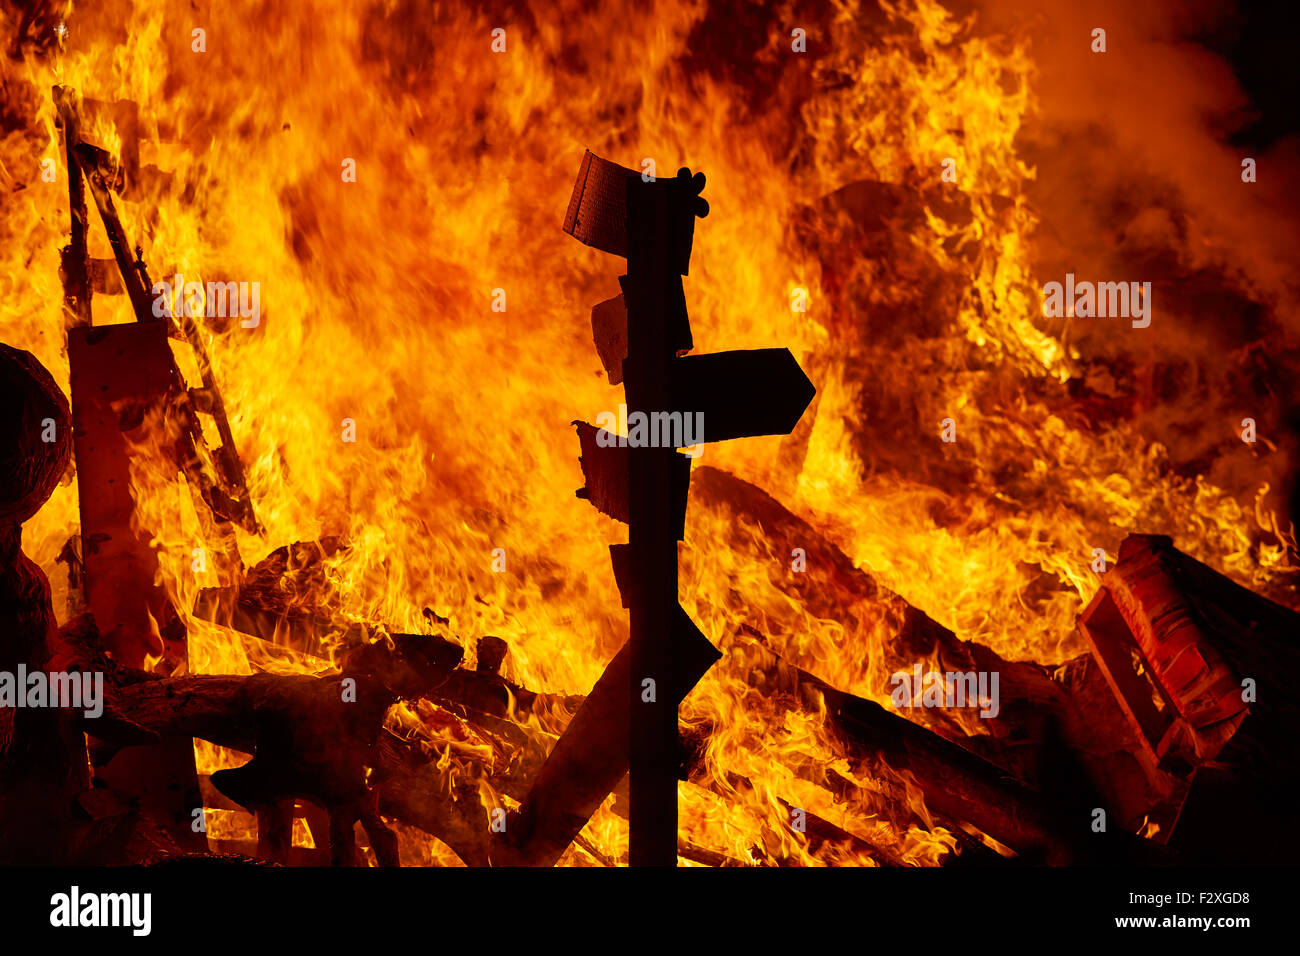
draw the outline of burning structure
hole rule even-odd
[[[373,1],[221,13],[141,0],[93,6],[33,2],[4,6],[0,375],[0,668],[100,698],[76,709],[0,683],[0,858],[5,862],[151,862],[206,853],[305,865],[986,865],[1253,861],[1295,847],[1296,708],[1284,684],[1299,668],[1289,404],[1297,289],[1283,256],[1297,219],[1257,164],[1204,134],[1187,110],[1154,127],[1132,100],[1173,79],[1198,107],[1228,109],[1188,60],[1169,54],[1148,79],[1075,13],[1024,22],[1011,3],[827,3],[800,10],[714,4],[467,10]],[[633,420],[620,408],[703,416],[701,434],[644,450],[585,423]],[[1135,89],[1104,125],[1089,109],[1088,76]],[[1164,20],[1148,15],[1108,39],[1159,52]],[[1231,818],[1268,828],[1267,846],[1231,835]],[[758,349],[742,362],[691,350]],[[613,200],[590,207],[603,168]]]

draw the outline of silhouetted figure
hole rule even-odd
[[[72,444],[70,407],[51,375],[31,354],[0,344],[0,670],[16,680],[20,663],[30,672],[45,672],[56,629],[49,584],[42,570],[21,551],[21,524],[35,514],[51,494],[70,462]],[[0,706],[0,863],[69,863],[81,831],[74,809],[76,796],[89,786],[85,738],[76,725],[77,713],[47,705],[43,707]]]

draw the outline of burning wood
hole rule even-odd
[[[445,776],[435,772],[431,761],[383,728],[385,714],[398,697],[416,697],[443,682],[462,657],[459,645],[399,634],[390,646],[371,644],[355,651],[338,677],[254,675],[249,677],[206,676],[159,678],[114,663],[97,652],[93,621],[85,618],[65,630],[63,664],[103,670],[108,675],[107,722],[87,722],[87,730],[123,747],[168,737],[199,737],[255,756],[244,767],[212,774],[212,785],[238,804],[262,812],[271,821],[284,800],[308,799],[329,812],[332,862],[351,863],[357,861],[351,826],[359,820],[370,837],[381,865],[397,865],[397,841],[380,816],[381,809],[437,835],[470,862],[486,862],[486,826],[466,826],[465,814],[478,803],[471,788],[457,787],[454,796],[444,794]],[[366,767],[375,769],[379,790],[366,785]]]
[[[1292,720],[1300,716],[1284,683],[1300,664],[1300,654],[1291,638],[1300,624],[1300,615],[1251,593],[1174,548],[1168,537],[1134,535],[1123,541],[1117,565],[1105,576],[1104,587],[1081,616],[1080,627],[1092,645],[1094,657],[1131,725],[1139,746],[1135,749],[1159,802],[1145,812],[1162,826],[1156,838],[1186,852],[1207,852],[1209,859],[1241,863],[1261,859],[1253,847],[1227,844],[1208,849],[1213,821],[1244,807],[1282,841],[1297,833],[1293,814],[1278,800],[1296,785],[1298,770],[1285,738]]]
[[[629,649],[625,647],[609,665],[551,752],[523,802],[518,825],[510,829],[512,846],[500,855],[500,860],[531,865],[553,865],[590,819],[592,814],[628,771],[628,737],[630,718],[626,689],[631,678]],[[678,607],[672,635],[677,672],[671,692],[674,703],[680,703],[720,655]]]
[[[249,41],[246,16],[139,2],[0,10],[0,248],[7,252],[0,336],[41,356],[0,347],[0,858],[17,861],[156,862],[230,853],[280,864],[437,862],[491,865],[1024,865],[1107,862],[1253,862],[1300,845],[1289,802],[1295,791],[1297,549],[1284,498],[1297,470],[1285,395],[1295,370],[1290,208],[1277,174],[1223,181],[1220,140],[1177,141],[1209,116],[1244,112],[1206,93],[1150,148],[1147,124],[1058,102],[1082,84],[1054,71],[1074,24],[1042,14],[1051,31],[968,3],[815,4],[805,9],[707,3],[638,17],[601,2],[576,14],[594,46],[509,3],[484,66],[459,46],[482,25],[456,6],[363,2],[274,11],[265,37],[326,36],[286,84],[229,59]],[[73,672],[106,678],[103,716],[10,705],[28,674],[65,687]],[[237,287],[267,290],[254,322],[222,322],[195,299]],[[1252,819],[1269,839],[1230,842],[1223,820]],[[636,168],[568,149],[585,140]],[[190,49],[169,44],[200,17]],[[1094,323],[1092,292],[1114,298]],[[456,69],[428,71],[428,49]]]
[[[390,644],[365,644],[350,653],[339,677],[152,677],[99,657],[89,618],[63,632],[70,651],[56,663],[102,668],[112,676],[107,720],[93,729],[115,746],[134,746],[167,738],[196,736],[255,755],[243,768],[212,774],[212,784],[238,804],[258,811],[265,853],[287,862],[292,800],[307,799],[329,811],[331,857],[336,863],[356,860],[350,823],[361,820],[382,863],[397,863],[396,839],[379,814],[387,813],[437,836],[468,863],[553,862],[575,839],[589,816],[625,773],[626,712],[618,717],[628,655],[621,653],[572,720],[535,778],[529,770],[495,785],[524,799],[507,841],[493,839],[480,789],[468,783],[451,786],[422,752],[383,728],[384,715],[398,697],[430,697],[485,722],[532,711],[544,698],[497,676],[506,651],[500,640],[484,639],[475,670],[461,669],[459,644],[396,634]],[[929,809],[945,819],[968,821],[1022,854],[1058,860],[1078,844],[1043,808],[1042,799],[982,759],[871,703],[836,690],[750,641],[732,644],[731,653],[750,657],[745,668],[766,697],[826,715],[846,754],[876,776],[916,781]],[[703,470],[705,499],[715,506],[738,502],[777,539],[794,531],[806,542],[820,539],[771,500],[715,469]],[[874,846],[811,813],[810,846],[848,845],[894,866],[902,860],[886,847]],[[847,563],[833,546],[823,543],[817,556],[856,592],[874,601],[895,599]],[[931,622],[927,629],[949,660],[960,651],[946,631]],[[1011,686],[1028,689],[1040,702],[1060,695],[1035,689],[1040,680],[1030,671]],[[287,550],[263,575],[288,574]],[[709,646],[682,614],[682,627],[704,647]],[[243,596],[246,609],[257,593],[274,594],[265,584]],[[727,859],[696,848],[696,859]],[[373,788],[364,784],[364,767],[374,770]],[[358,683],[352,701],[339,689]],[[557,698],[545,706],[554,713],[566,703]],[[519,726],[516,741],[537,737]],[[838,789],[841,797],[854,797],[852,786]],[[718,656],[710,646],[702,667]],[[284,615],[287,604],[264,611]],[[686,678],[679,697],[695,682]],[[753,786],[735,777],[733,785]]]

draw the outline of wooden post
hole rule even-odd
[[[76,149],[80,141],[78,116],[70,98],[72,94],[63,87],[54,87],[54,99],[59,120],[64,132],[65,158],[67,169],[71,225],[69,244],[61,251],[61,276],[63,280],[67,327],[92,325],[91,300],[91,288],[88,273],[88,248],[87,243],[88,215],[81,169]]]
[[[677,604],[678,571],[671,496],[676,449],[670,447],[629,447],[629,549],[633,570],[630,604],[630,828],[629,863],[633,866],[675,866],[677,849],[677,709],[673,689],[672,616]],[[628,353],[623,372],[628,414],[673,411],[672,365],[675,354],[670,318],[672,283],[680,284],[672,224],[676,213],[671,181],[646,183],[638,177],[627,182],[627,274],[623,289],[628,309]]]
[[[708,215],[704,174],[681,168],[672,180],[652,180],[586,152],[565,217],[564,230],[586,244],[627,259],[627,274],[621,278],[623,307],[609,299],[592,312],[596,347],[613,383],[618,381],[616,364],[625,342],[621,373],[626,395],[628,435],[611,443],[590,426],[578,422],[586,487],[578,492],[603,513],[629,524],[629,545],[610,548],[620,591],[630,612],[629,665],[630,865],[675,866],[677,853],[678,703],[698,679],[691,663],[693,651],[717,654],[696,627],[682,628],[675,648],[674,623],[680,615],[676,542],[683,532],[690,463],[675,448],[754,435],[790,433],[816,391],[787,349],[769,349],[677,358],[693,348],[681,277],[688,273],[695,218]]]

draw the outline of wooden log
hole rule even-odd
[[[910,672],[917,661],[924,661],[945,673],[998,673],[1000,711],[979,721],[986,732],[972,737],[949,708],[914,708],[908,716],[948,740],[974,752],[1037,788],[1053,786],[1052,774],[1044,772],[1044,759],[1063,760],[1069,755],[1044,753],[1043,742],[1059,727],[1069,752],[1085,756],[1093,784],[1106,791],[1140,792],[1147,786],[1140,765],[1110,759],[1117,739],[1128,741],[1128,727],[1116,702],[1088,693],[1086,709],[1076,704],[1077,688],[1056,680],[1052,671],[1033,662],[1010,661],[978,643],[965,641],[858,568],[840,548],[761,489],[713,466],[695,467],[692,482],[693,507],[707,507],[728,518],[729,536],[723,545],[773,566],[769,581],[814,616],[838,622],[853,637],[863,662],[849,661],[865,673],[868,654],[873,661],[872,673]],[[794,547],[805,549],[807,572],[786,574],[787,562],[772,564],[769,555],[789,555]],[[885,681],[875,690],[887,696],[893,688]]]
[[[365,768],[374,764],[373,750],[386,711],[396,698],[390,691],[361,677],[325,678],[254,675],[245,678],[204,676],[150,680],[119,686],[110,698],[111,708],[164,737],[199,737],[255,755],[245,766],[212,774],[212,783],[228,796],[270,822],[269,844],[287,854],[288,820],[282,810],[285,800],[311,800],[330,812],[332,859],[339,865],[356,860],[351,826],[360,819],[383,863],[396,865],[395,840],[374,811],[373,793],[365,783]],[[356,681],[355,696],[349,701],[344,680]]]
[[[527,745],[531,753],[505,773],[491,778],[490,782],[496,792],[526,801],[531,785],[538,791],[553,788],[547,799],[554,805],[562,805],[588,778],[581,769],[571,765],[566,776],[555,770],[555,778],[537,787],[534,783],[541,759],[557,749],[557,742],[537,739],[545,735],[527,734]],[[890,848],[847,832],[812,813],[808,813],[811,853],[820,853],[823,849],[841,845],[856,853],[868,855],[885,865],[896,866],[906,865],[900,856]],[[679,751],[683,756],[679,776],[681,780],[725,794],[699,772],[702,764],[692,756],[698,754],[707,743],[707,735],[682,725],[679,729]],[[495,856],[498,863],[521,863],[541,865],[558,859],[565,847],[560,845],[561,835],[550,848],[550,855],[543,857],[538,849],[534,857],[499,850]],[[710,865],[748,865],[724,858],[701,848],[690,849],[685,841],[679,840],[678,849],[681,857]],[[596,726],[617,729],[616,724],[597,719],[594,715],[589,729],[579,728],[567,746],[579,747],[592,742]],[[619,797],[615,804],[615,811],[626,818],[627,780],[625,775],[611,790]],[[987,859],[987,853],[980,853],[982,845],[966,837],[960,840],[973,853]],[[732,786],[754,789],[748,780],[732,775]],[[601,793],[599,784],[591,788],[598,796],[589,797],[598,805],[609,791]],[[576,833],[586,821],[570,819],[569,826]],[[516,833],[526,833],[517,823],[513,828]],[[843,796],[853,786],[844,781],[847,786],[839,795]],[[571,774],[577,782],[563,782]],[[539,798],[533,796],[534,807]],[[608,745],[612,751],[617,743]]]
[[[804,810],[805,829],[799,837],[808,843],[809,852],[814,856],[833,855],[840,849],[858,856],[866,856],[884,866],[903,866],[908,865],[893,848],[845,830],[813,812]],[[749,778],[733,773],[727,773],[725,785],[700,772],[703,768],[697,763],[685,763],[678,779],[726,799],[735,791],[752,791],[756,788]],[[743,862],[700,848],[683,839],[678,840],[678,855],[686,859],[712,866],[747,866],[762,865],[757,862]],[[625,778],[615,789],[614,813],[627,819],[627,782]],[[788,815],[795,806],[780,797],[776,797]],[[753,852],[758,861],[766,858],[762,848],[754,847]],[[684,733],[680,736],[685,747],[694,742],[691,735]],[[775,858],[775,866],[794,865],[784,858]],[[793,820],[787,816],[780,825],[788,828]]]
[[[732,518],[727,546],[760,557],[802,546],[809,556],[807,574],[771,574],[772,583],[798,600],[811,614],[839,621],[849,632],[874,636],[887,673],[908,669],[915,660],[931,661],[944,672],[999,672],[1001,713],[981,722],[991,732],[972,738],[941,709],[920,708],[911,713],[929,729],[1002,767],[1061,806],[1063,815],[1076,814],[1086,805],[1105,807],[1119,828],[1133,834],[1150,822],[1159,826],[1158,841],[1166,839],[1188,789],[1186,780],[1137,759],[1149,745],[1130,724],[1116,697],[1104,686],[1095,660],[1087,654],[1052,672],[1034,663],[1008,661],[979,644],[964,642],[861,571],[839,548],[759,488],[711,466],[694,468],[692,490],[695,507],[710,507]],[[1294,613],[1232,583],[1213,570],[1182,556],[1177,567],[1185,603],[1216,636],[1225,659],[1235,660],[1237,673],[1265,681],[1272,675],[1291,673],[1286,642],[1273,637],[1293,630]],[[1277,773],[1262,766],[1260,755],[1292,753],[1290,744],[1262,746],[1239,734],[1246,756],[1234,775],[1244,780]],[[1289,792],[1289,785],[1255,788],[1250,797],[1259,814],[1285,829],[1283,806],[1263,796]],[[1214,785],[1219,796],[1205,799],[1220,808],[1247,800],[1227,778]],[[1258,704],[1251,721],[1256,733],[1295,724],[1278,710],[1265,720]],[[1198,843],[1210,840],[1221,810],[1202,812]],[[1260,699],[1272,709],[1291,695],[1261,686]],[[1100,610],[1090,609],[1084,618],[1098,630],[1108,627]],[[1205,788],[1216,770],[1197,772]],[[1067,767],[1075,782],[1065,785],[1060,770]],[[1119,695],[1140,706],[1141,694]]]
[[[475,671],[482,674],[498,675],[508,650],[508,644],[500,638],[490,635],[485,635],[476,642],[476,656]]]
[[[551,742],[536,740],[539,735],[526,733],[508,720],[510,702],[531,709],[541,699],[563,721],[582,698],[547,697],[510,684],[493,674],[455,668],[441,685],[428,692],[427,697],[467,715],[479,726],[489,726],[501,736],[513,734],[512,742],[521,747],[532,746],[531,756],[505,773],[493,778],[490,784],[500,793],[527,800],[526,786]],[[570,821],[561,830],[577,833],[591,813],[572,812],[574,791],[582,788],[582,782],[598,779],[578,769],[571,768],[568,772],[553,771],[550,781],[537,790],[538,795],[551,791],[551,809],[541,815]],[[501,849],[496,855],[499,862],[553,862],[571,841],[564,832],[555,837],[546,855],[540,852],[543,840],[534,844],[538,856],[530,860]],[[481,828],[469,827],[457,840],[469,859],[481,859]],[[593,787],[593,796],[579,799],[578,804],[590,803],[593,810],[610,790],[612,786],[602,780]],[[522,820],[511,820],[511,837],[519,837],[527,845],[527,823]],[[889,852],[873,846],[875,857],[887,863],[899,861],[889,859]],[[592,719],[591,724],[602,732],[614,725],[602,719]],[[579,728],[572,739],[576,744],[587,732]],[[609,772],[616,786],[621,772],[617,768]],[[556,760],[564,761],[563,750],[556,747]],[[536,798],[532,803],[532,813],[538,813]],[[947,823],[948,817],[938,814]]]
[[[319,710],[335,703],[332,681],[308,676],[255,675],[251,677],[200,677],[145,680],[127,687],[112,706],[132,715],[128,726],[161,733],[199,736],[247,753],[257,749],[257,709],[284,707],[271,701],[293,700],[313,724],[320,724]],[[450,789],[446,775],[435,766],[437,759],[421,751],[420,747],[385,730],[380,734],[372,779],[382,813],[420,828],[446,843],[467,865],[536,864],[540,860],[504,853],[498,839],[494,845],[488,824],[490,806],[483,803],[479,786],[469,782]],[[844,830],[809,813],[810,852],[819,853],[840,845],[889,865],[905,865],[895,851]],[[498,793],[526,800],[545,753],[545,741],[526,757],[486,781]],[[550,800],[559,807],[590,784],[582,772],[557,773],[542,789],[550,788]],[[574,746],[591,737],[579,727]],[[520,834],[519,822],[513,819],[507,832]],[[555,860],[568,844],[552,846]],[[571,820],[576,833],[586,820]],[[737,777],[735,786],[753,786]],[[614,726],[597,720],[597,726]]]
[[[445,843],[467,866],[488,866],[490,861],[490,807],[483,803],[480,789],[471,782],[448,784],[448,775],[436,767],[436,759],[422,753],[416,745],[384,730],[379,739],[374,781],[379,794],[379,809],[385,814],[421,829]]]
[[[585,698],[578,696],[545,695],[514,684],[479,666],[472,671],[459,667],[451,672],[443,683],[426,694],[427,698],[469,719],[474,724],[509,742],[516,748],[516,756],[505,769],[491,776],[489,783],[495,792],[524,801],[547,755],[556,750],[556,736],[525,729],[509,720],[512,708],[546,716],[558,732],[564,729]],[[261,582],[242,592],[239,601],[249,616],[261,619],[264,627],[274,630],[276,620],[285,621],[290,607],[282,602],[270,608],[260,607],[260,593],[279,590],[262,580],[281,577],[291,564],[308,577],[307,586],[311,585],[310,568],[319,549],[309,544],[278,551],[249,575],[249,583]],[[554,862],[568,845],[560,835],[547,856],[537,850],[536,863]],[[610,790],[603,783],[595,785],[594,808]],[[891,862],[888,851],[871,845],[871,856]],[[503,850],[498,853],[499,861],[530,862]],[[319,618],[325,613],[296,605],[307,618]],[[565,796],[556,795],[550,812],[560,814]],[[563,775],[556,771],[556,783],[544,785],[564,790]],[[692,749],[688,731],[684,731],[682,753]],[[620,590],[625,594],[631,586],[623,573],[620,577]],[[575,834],[588,817],[579,813]],[[616,546],[613,550],[618,568],[617,556],[627,546]],[[579,778],[593,779],[583,771],[572,770]],[[604,721],[592,720],[593,726],[606,728]],[[860,841],[856,849],[861,852],[868,846]],[[521,829],[516,821],[510,825],[516,833]],[[556,760],[562,760],[563,750],[558,750]],[[337,548],[336,544],[325,545],[331,551]],[[615,791],[626,786],[616,782]],[[469,855],[475,855],[471,841]]]
[[[829,791],[836,799],[862,818],[877,818],[887,823],[899,833],[905,833],[910,825],[932,829],[939,825],[952,834],[958,845],[958,852],[943,863],[978,863],[985,866],[1006,864],[1006,858],[968,831],[971,825],[951,818],[928,806],[919,814],[908,797],[906,788],[887,778],[878,780],[879,792],[863,788],[821,762],[799,754],[798,762],[786,764],[797,776]]]
[[[202,738],[255,756],[243,767],[213,773],[211,783],[237,803],[263,814],[272,826],[268,843],[284,842],[285,815],[277,810],[285,800],[307,799],[329,812],[332,860],[341,865],[357,859],[352,824],[361,821],[382,864],[397,864],[396,838],[379,817],[383,807],[432,833],[475,862],[487,859],[485,853],[465,837],[473,790],[439,794],[434,787],[443,775],[427,757],[422,764],[402,740],[382,738],[385,713],[399,696],[417,696],[443,679],[462,653],[460,646],[436,639],[399,635],[390,643],[367,646],[345,658],[343,674],[327,677],[300,675],[202,676],[160,678],[124,667],[104,658],[92,645],[93,633],[83,622],[80,628],[64,628],[65,658],[105,673],[105,708],[109,722],[86,721],[88,733],[135,740],[143,733],[162,738]],[[366,767],[372,768],[388,792],[384,798],[366,783]]]
[[[275,550],[250,570],[239,587],[205,589],[199,593],[193,613],[198,617],[235,629],[260,641],[286,645],[301,652],[316,649],[325,637],[342,635],[343,644],[363,642],[366,632],[387,631],[376,624],[363,625],[345,621],[319,601],[326,582],[322,561],[348,549],[341,539],[329,537],[317,541],[295,543]],[[472,668],[457,668],[448,673],[442,683],[422,695],[463,715],[505,717],[515,710],[537,715],[545,726],[561,730],[582,702],[582,696],[541,693],[525,688],[499,674],[506,646],[499,638],[488,636],[479,641],[479,664]],[[426,617],[437,622],[436,616],[426,609]]]
[[[426,694],[429,699],[467,717],[477,726],[484,727],[518,747],[519,758],[506,771],[493,776],[489,782],[496,792],[524,801],[546,755],[554,750],[557,761],[567,761],[563,749],[556,750],[555,737],[526,731],[508,719],[511,701],[520,709],[546,713],[556,718],[556,728],[563,729],[569,717],[585,700],[579,696],[540,695],[490,674],[459,668],[452,671],[443,683]],[[610,790],[602,777],[574,764],[563,773],[555,769],[551,780],[542,784],[537,793],[550,790],[549,809],[543,813],[563,817],[581,784],[568,781],[569,777],[593,783],[593,795],[578,801],[591,804],[592,811]],[[532,858],[517,856],[504,848],[497,853],[498,862],[545,864],[554,862],[568,845],[567,832],[577,833],[591,813],[575,813],[567,829],[556,836],[547,853],[542,852],[543,841],[535,843]],[[901,865],[901,860],[892,858],[890,849],[858,841],[856,852],[865,852],[889,865]],[[868,808],[862,803],[863,791],[851,787],[862,813],[879,813],[886,808],[877,801]],[[591,722],[597,736],[615,725],[594,716]],[[969,852],[987,856],[980,843],[961,836]],[[579,727],[571,745],[586,754],[586,747],[578,743],[589,732]],[[512,820],[510,827],[514,834],[526,833],[526,822]],[[939,815],[956,833],[957,824]],[[693,750],[693,744],[683,743],[682,752]],[[622,775],[614,768],[604,776]],[[827,787],[826,779],[813,781]],[[904,801],[899,787],[900,803]]]
[[[751,865],[743,863],[723,853],[700,846],[684,839],[678,838],[678,855],[683,858],[709,867],[741,867]]]
[[[206,588],[198,593],[192,613],[196,616],[302,652],[316,652],[322,644],[341,635],[347,640],[349,624],[325,606],[330,594],[324,561],[347,548],[341,539],[327,536],[318,541],[298,542],[275,549],[243,575],[237,586]]]
[[[750,640],[739,639],[732,653],[744,653],[747,679],[767,696],[810,714],[824,713],[827,725],[847,754],[875,776],[909,772],[925,796],[926,804],[951,817],[968,821],[1000,842],[1031,858],[1065,862],[1072,841],[1053,827],[1032,792],[1005,772],[969,751],[885,709],[874,702],[841,692],[805,671],[785,663],[775,653]]]
[[[740,639],[731,653],[743,650],[750,664],[745,669],[750,682],[774,699],[809,714],[822,714],[843,752],[874,776],[908,773],[921,789],[927,806],[953,820],[966,821],[1027,859],[1057,865],[1085,861],[1153,861],[1163,858],[1160,848],[1125,832],[1108,831],[1107,840],[1097,839],[1088,826],[1088,808],[1102,804],[1070,760],[1059,762],[1054,770],[1069,782],[1052,790],[1049,798],[978,755],[867,700],[839,691],[812,675],[787,663],[756,642]],[[1063,741],[1046,740],[1050,754],[1069,754]]]

